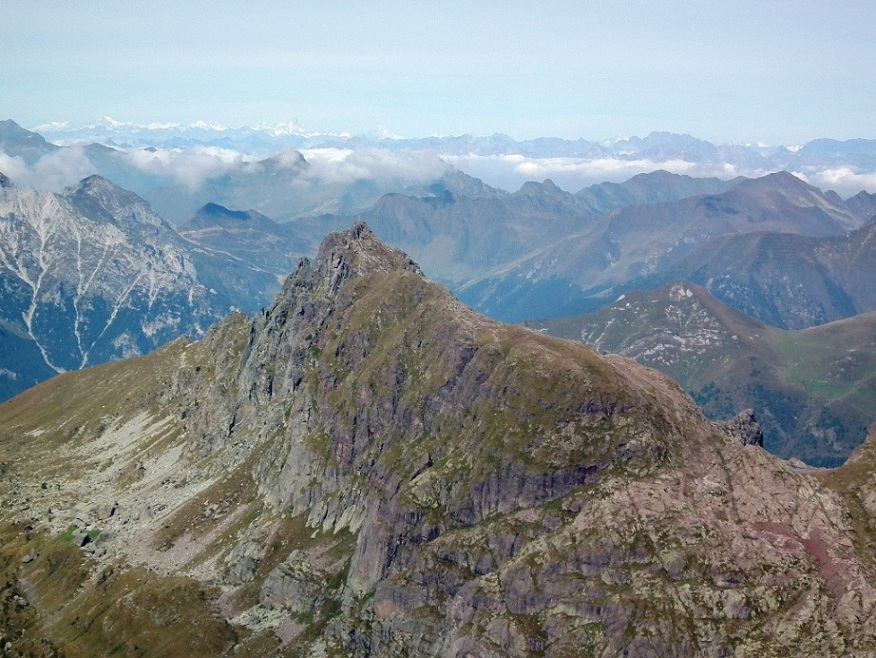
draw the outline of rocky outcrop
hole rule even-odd
[[[753,409],[745,409],[732,419],[719,424],[723,428],[743,446],[752,445],[763,446],[763,433],[761,427],[756,421]]]
[[[327,586],[327,579],[324,573],[317,571],[301,551],[297,550],[291,553],[282,564],[272,570],[265,579],[260,592],[259,602],[267,608],[282,608],[293,614],[304,614],[316,612],[324,602]]]

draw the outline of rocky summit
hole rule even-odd
[[[313,262],[303,260],[271,306],[252,319],[234,313],[197,342],[180,339],[147,356],[60,375],[0,406],[0,648],[5,655],[366,656],[870,656],[876,652],[876,574],[871,443],[839,471],[814,471],[772,457],[759,446],[760,435],[750,412],[725,425],[711,424],[671,379],[624,358],[600,355],[580,344],[488,320],[458,303],[445,289],[426,280],[408,256],[387,247],[362,223],[326,238]]]

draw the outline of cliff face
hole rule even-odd
[[[578,344],[487,320],[457,303],[446,291],[424,279],[411,259],[379,243],[365,224],[326,239],[313,263],[302,261],[272,305],[253,320],[233,315],[197,344],[175,343],[147,358],[64,375],[0,407],[4,449],[4,514],[29,517],[25,526],[3,524],[9,539],[1,557],[15,596],[26,596],[35,616],[8,618],[61,653],[122,645],[130,653],[399,656],[616,655],[865,655],[876,649],[873,582],[869,520],[811,473],[797,472],[750,444],[757,430],[740,420],[735,427],[711,425],[671,380],[622,358],[605,358]]]

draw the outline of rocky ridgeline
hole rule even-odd
[[[34,519],[32,539],[15,532],[15,584],[43,616],[28,627],[60,646],[134,646],[122,629],[132,619],[147,630],[160,609],[167,622],[159,638],[175,637],[172,652],[198,655],[507,656],[592,656],[871,655],[876,649],[871,517],[812,472],[799,472],[761,450],[762,437],[750,412],[722,426],[711,424],[670,379],[621,357],[602,357],[580,344],[489,321],[456,302],[444,289],[425,280],[409,257],[384,245],[362,223],[326,239],[314,261],[302,261],[272,305],[253,319],[232,315],[196,344],[175,343],[144,359],[68,375],[0,407],[0,429],[19,450],[6,466],[4,504],[19,515],[65,502],[110,513],[89,519],[99,545],[61,603],[43,586],[53,540],[74,518]],[[27,460],[50,444],[62,456],[78,454],[83,466],[75,472]],[[108,387],[127,393],[99,414],[102,429],[85,407],[109,405]],[[141,606],[99,604],[110,590]],[[47,404],[70,409],[64,417],[35,417]],[[105,383],[97,400],[85,400],[98,381]],[[190,607],[182,617],[170,614],[184,599]]]

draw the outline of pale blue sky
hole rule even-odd
[[[233,126],[296,120],[313,130],[363,132],[381,128],[406,136],[503,132],[519,139],[542,136],[597,139],[662,130],[687,133],[716,142],[800,143],[816,138],[876,138],[876,4],[869,1],[709,1],[631,0],[624,2],[395,2],[249,2],[160,0],[151,2],[0,0],[0,118],[13,118],[27,128],[52,121],[91,123],[104,114],[125,122],[190,122],[206,120]]]

